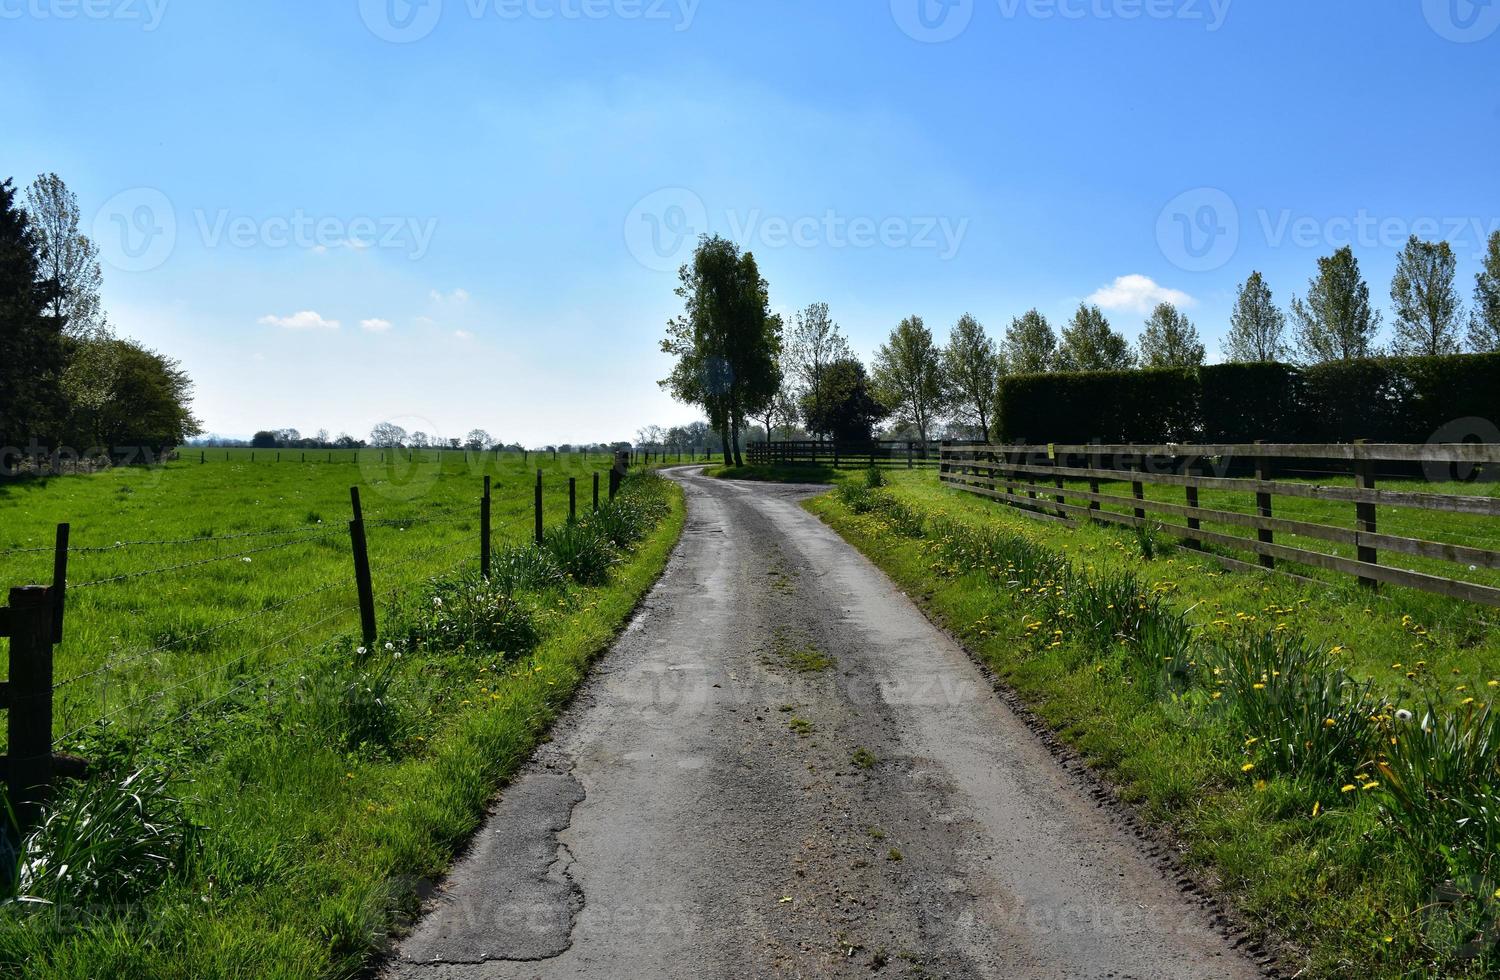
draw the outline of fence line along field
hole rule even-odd
[[[54,653],[56,742],[65,751],[103,722],[108,730],[126,733],[172,721],[260,676],[294,664],[301,651],[359,623],[349,532],[349,486],[363,483],[363,511],[375,594],[381,604],[433,576],[479,566],[480,497],[486,475],[493,481],[491,522],[495,547],[532,539],[535,472],[543,472],[544,523],[550,527],[568,518],[568,477],[579,480],[580,511],[591,506],[592,474],[608,468],[609,456],[543,454],[385,453],[368,449],[335,465],[270,467],[244,460],[206,467],[193,458],[154,468],[119,468],[93,475],[0,484],[0,510],[8,514],[0,533],[0,585],[44,584],[51,580],[53,531],[58,522],[71,524],[65,637]]]

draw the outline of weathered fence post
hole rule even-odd
[[[50,588],[33,586],[11,588],[3,633],[10,636],[9,679],[4,689],[8,718],[8,793],[21,828],[33,825],[49,793],[55,775],[51,741],[52,724],[53,656],[55,603]]]
[[[1132,494],[1135,500],[1144,501],[1144,483],[1135,479],[1132,483]],[[1144,524],[1146,517],[1146,510],[1139,506],[1134,509],[1134,516],[1139,526]],[[1145,463],[1145,456],[1138,459],[1132,459],[1131,468],[1133,472],[1139,474]]]
[[[1195,510],[1199,509],[1199,488],[1190,482],[1186,487],[1186,501],[1189,508]],[[1184,475],[1191,480],[1198,476],[1196,465],[1190,462],[1185,466]],[[1190,515],[1187,520],[1187,525],[1190,530],[1201,530],[1201,519]],[[1196,550],[1203,550],[1203,544],[1199,538],[1187,538],[1186,543],[1187,547]]]
[[[1067,513],[1064,507],[1066,501],[1063,493],[1064,487],[1064,479],[1062,475],[1054,473],[1054,486],[1060,492],[1053,497],[1057,508],[1056,513],[1059,518],[1066,519]],[[1054,470],[1066,462],[1058,456],[1054,444],[1050,444],[1049,449],[1049,454]]]
[[[351,542],[361,621],[361,633],[364,645],[368,649],[373,649],[376,637],[376,617],[370,567],[359,490],[357,486],[350,489],[353,518],[350,523]]]
[[[1271,518],[1273,514],[1271,493],[1263,487],[1256,492],[1257,515],[1262,518]],[[1265,484],[1270,481],[1270,472],[1269,459],[1263,455],[1257,455],[1255,459],[1255,475],[1258,483]],[[1268,528],[1259,528],[1257,536],[1259,542],[1267,544],[1274,543],[1274,533]],[[1259,554],[1259,563],[1264,569],[1275,569],[1275,558],[1267,554]],[[1255,445],[1259,446],[1264,444],[1264,440],[1256,440]]]
[[[542,545],[544,533],[543,518],[543,478],[542,471],[537,469],[534,493],[534,537],[536,545]]]
[[[576,506],[576,478],[571,476],[568,478],[569,506],[569,512],[568,523],[576,523],[577,519]]]
[[[1362,534],[1377,534],[1377,507],[1374,500],[1356,502],[1356,527],[1361,537],[1357,539],[1357,557],[1360,562],[1373,565],[1378,564],[1378,550],[1365,544]],[[1374,491],[1376,487],[1376,478],[1374,462],[1363,448],[1367,440],[1356,440],[1356,458],[1353,466],[1357,490]],[[1378,589],[1378,580],[1360,575],[1359,581],[1365,588]]]
[[[61,522],[56,528],[53,574],[51,589],[52,599],[54,605],[53,622],[53,644],[61,643],[63,636],[70,524]]]
[[[1096,513],[1102,509],[1102,504],[1097,498],[1100,493],[1100,480],[1096,474],[1102,467],[1102,456],[1097,453],[1090,453],[1087,457],[1087,465],[1090,470],[1095,471],[1095,474],[1091,474],[1088,481],[1090,492],[1093,497],[1089,503],[1089,510]],[[1101,523],[1092,512],[1089,520],[1094,523]]]
[[[597,470],[592,474],[592,499],[593,511],[597,513],[600,505],[599,482],[599,475]]]
[[[490,579],[491,566],[491,476],[485,475],[483,483],[484,488],[480,503],[480,534],[481,538],[480,555],[481,575],[486,580]]]

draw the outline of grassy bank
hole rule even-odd
[[[1246,922],[1304,976],[1484,976],[1496,970],[1500,821],[1495,820],[1497,720],[1488,708],[1500,679],[1500,638],[1491,611],[1398,589],[1376,598],[1352,583],[1310,584],[1250,573],[1230,574],[1161,536],[1037,522],[995,503],[942,488],[931,474],[894,473],[885,488],[864,490],[858,473],[841,475],[841,490],[806,505],[880,565],[1009,683],[1063,739],[1083,752],[1148,819],[1181,840],[1184,860],[1217,885]]]
[[[499,549],[491,582],[479,579],[471,564],[429,574],[383,600],[376,649],[364,649],[347,632],[320,639],[285,673],[235,672],[216,677],[213,708],[150,726],[95,726],[78,737],[95,770],[90,782],[66,787],[46,824],[33,838],[14,893],[52,903],[11,902],[0,913],[0,971],[39,977],[353,976],[369,965],[482,818],[488,799],[526,757],[662,569],[684,523],[680,490],[665,481],[644,476],[628,479],[619,502],[573,527],[558,526],[542,548],[522,544]]]

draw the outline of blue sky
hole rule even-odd
[[[701,229],[732,235],[756,253],[779,312],[825,300],[866,357],[901,317],[918,312],[941,337],[967,311],[996,333],[1032,305],[1059,322],[1086,296],[1105,300],[1114,325],[1135,338],[1153,298],[1179,298],[1215,353],[1239,281],[1260,268],[1283,305],[1305,289],[1317,257],[1352,241],[1377,300],[1385,304],[1396,251],[1409,233],[1455,241],[1467,294],[1485,236],[1500,226],[1500,3],[1442,0],[879,0],[862,3],[756,0],[360,0],[226,4],[172,0],[0,0],[0,84],[8,95],[0,176],[56,171],[73,187],[105,255],[105,303],[119,329],[181,359],[198,384],[197,410],[210,430],[238,435],[274,425],[365,434],[379,420],[454,436],[476,426],[524,443],[627,438],[641,425],[694,419],[654,386],[668,367],[656,344],[678,306],[672,269]]]

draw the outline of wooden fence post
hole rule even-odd
[[[1186,487],[1186,498],[1187,506],[1195,510],[1199,508],[1199,488],[1195,485],[1189,483]],[[1190,530],[1201,530],[1201,521],[1198,517],[1188,516],[1187,525]],[[1187,538],[1186,546],[1195,550],[1203,550],[1203,544],[1201,540],[1196,538]],[[1191,479],[1196,478],[1198,474],[1196,465],[1190,463],[1186,466],[1184,475]]]
[[[1140,501],[1144,500],[1144,483],[1135,479],[1132,483],[1132,494],[1135,500]],[[1136,507],[1133,513],[1137,521],[1144,525],[1146,518],[1146,510],[1142,507]],[[1132,460],[1131,467],[1132,471],[1138,474],[1143,467],[1144,457],[1142,459]]]
[[[1257,515],[1263,518],[1273,517],[1272,494],[1259,489],[1256,494]],[[1268,457],[1260,455],[1255,458],[1255,470],[1256,480],[1262,484],[1270,481],[1270,469]],[[1268,529],[1258,529],[1257,539],[1263,543],[1274,543],[1274,533]],[[1259,557],[1259,563],[1264,569],[1275,569],[1275,558],[1262,553]],[[1263,445],[1263,440],[1256,440],[1254,445]]]
[[[376,617],[371,575],[359,490],[357,486],[350,489],[353,518],[350,523],[350,532],[361,621],[361,633],[364,646],[368,649],[373,649],[376,637]]]
[[[534,539],[536,544],[540,546],[543,542],[544,533],[543,516],[543,479],[542,470],[537,469],[534,493]]]
[[[70,524],[61,522],[56,528],[53,573],[51,593],[54,608],[53,617],[53,644],[60,643],[63,637]]]
[[[481,575],[486,580],[490,579],[491,565],[491,476],[485,475],[483,483],[483,493],[480,503],[480,555]]]
[[[837,470],[840,468],[840,455],[837,441],[835,440],[833,444],[833,468]]]
[[[1064,487],[1064,477],[1060,474],[1054,474],[1054,484],[1059,493],[1054,497],[1054,501],[1057,506],[1056,515],[1062,519],[1066,519],[1068,513],[1062,508],[1066,501],[1063,493]],[[1060,459],[1056,452],[1055,445],[1049,445],[1049,455],[1054,469],[1065,464],[1065,460]]]
[[[1372,492],[1376,487],[1375,461],[1356,449],[1357,455],[1353,466],[1357,489]],[[1356,502],[1356,528],[1362,534],[1377,534],[1377,505],[1372,501]],[[1368,546],[1361,540],[1357,547],[1357,557],[1360,562],[1373,565],[1378,564],[1378,553],[1376,548]],[[1360,584],[1371,589],[1378,589],[1378,581],[1361,575]],[[1356,440],[1355,446],[1366,446],[1366,440]]]
[[[1091,453],[1086,457],[1089,470],[1099,471],[1102,467],[1102,456],[1097,453]],[[1097,497],[1100,493],[1100,481],[1097,476],[1090,476],[1088,482],[1090,493]],[[1101,501],[1092,498],[1089,503],[1089,510],[1096,513],[1102,509]],[[1091,512],[1090,521],[1096,523],[1101,523]]]
[[[570,476],[568,480],[569,496],[569,512],[568,523],[576,523],[577,519],[576,506],[576,478]]]
[[[51,741],[53,701],[53,654],[55,603],[49,588],[34,586],[10,589],[6,628],[0,632],[10,636],[9,679],[4,688],[8,717],[8,780],[10,798],[21,827],[33,825],[50,791],[55,773]]]
[[[600,505],[599,482],[599,475],[597,470],[592,474],[592,506],[593,512],[597,513]]]

